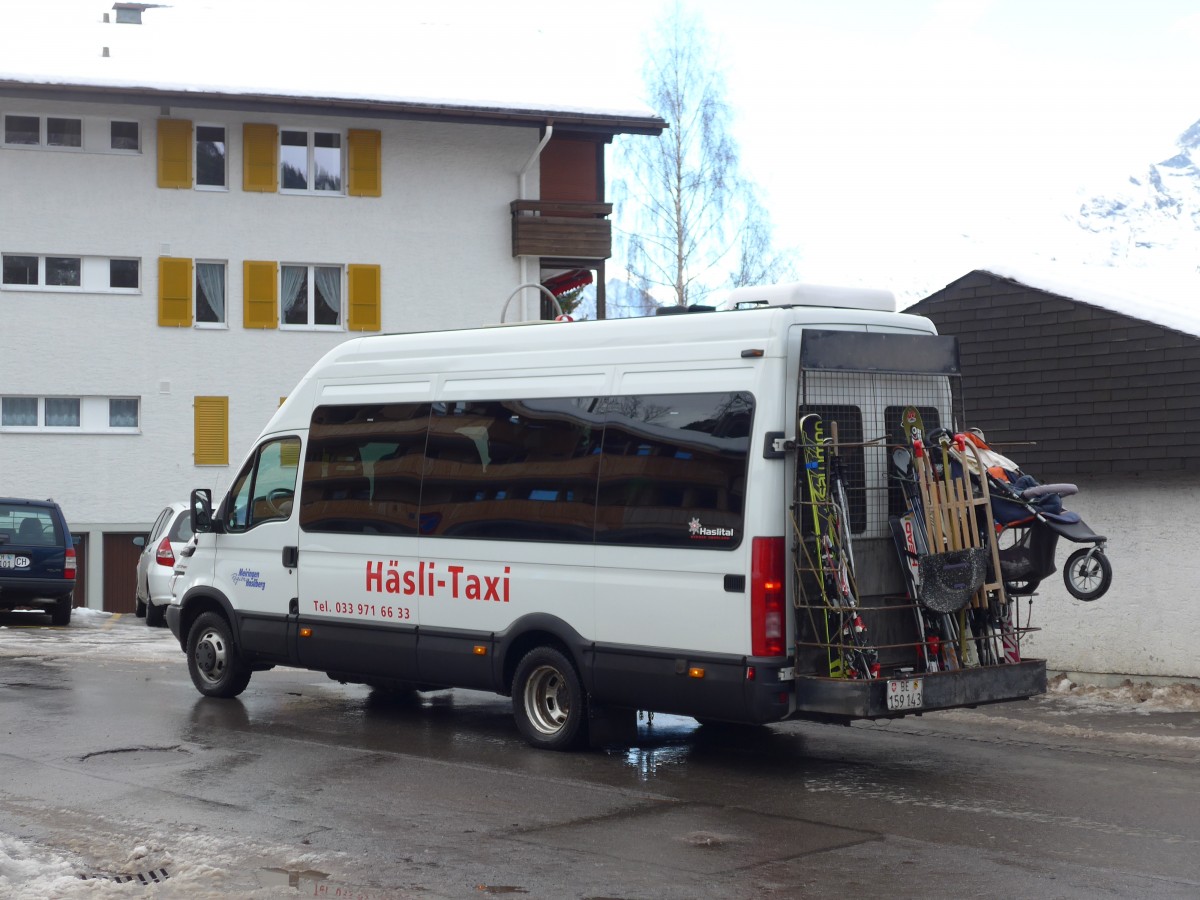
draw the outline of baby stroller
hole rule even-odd
[[[1094,532],[1077,514],[1063,509],[1062,498],[1079,492],[1074,484],[1041,484],[1018,469],[1001,464],[988,467],[987,474],[992,514],[998,534],[1001,578],[1009,596],[1031,596],[1041,582],[1055,571],[1055,553],[1060,536],[1074,543],[1091,545],[1076,550],[1068,556],[1063,572],[1065,586],[1073,596],[1083,601],[1092,601],[1103,595],[1111,585],[1112,569],[1105,553],[1106,537]],[[974,437],[977,447],[983,442]]]

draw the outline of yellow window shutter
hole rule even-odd
[[[229,399],[224,396],[195,396],[194,401],[194,461],[196,465],[229,465],[228,442]]]
[[[159,326],[188,327],[192,324],[192,259],[160,257],[158,268],[158,322]]]
[[[256,261],[246,260],[243,264],[243,323],[245,328],[272,329],[278,327],[278,288],[277,265],[274,261]]]
[[[348,133],[348,168],[349,172],[348,193],[354,196],[380,197],[382,192],[381,163],[381,133],[376,130],[357,130],[351,129]]]
[[[192,121],[176,119],[157,119],[157,181],[159,188],[192,188]]]
[[[243,190],[257,192],[277,192],[278,176],[278,129],[275,125],[246,123],[243,127]]]
[[[381,267],[377,265],[349,265],[347,269],[348,275],[348,331],[378,331],[382,329],[381,316]]]

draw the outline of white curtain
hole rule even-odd
[[[306,309],[307,303],[307,267],[297,266],[282,266],[282,275],[281,297],[283,308],[283,320],[289,324],[307,324],[307,312],[303,320],[297,321],[293,314],[293,309],[299,305],[302,309]]]
[[[211,317],[202,315],[200,310],[196,311],[198,321],[225,323],[225,268],[223,264],[198,263],[196,267],[198,285],[200,293],[211,312]]]
[[[340,295],[341,275],[341,270],[333,267],[315,267],[315,278],[318,296],[323,308],[316,311],[316,323],[321,324],[336,324],[340,323],[341,299]]]
[[[80,401],[76,398],[45,398],[45,426],[76,427],[80,426]]]

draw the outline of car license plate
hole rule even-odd
[[[923,681],[919,678],[889,680],[887,684],[887,709],[894,711],[918,709],[923,708]]]
[[[27,568],[31,565],[28,557],[7,553],[9,554],[0,554],[0,569]]]

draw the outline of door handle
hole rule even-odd
[[[298,547],[294,546],[284,546],[282,550],[282,563],[285,568],[296,568],[298,565]]]

